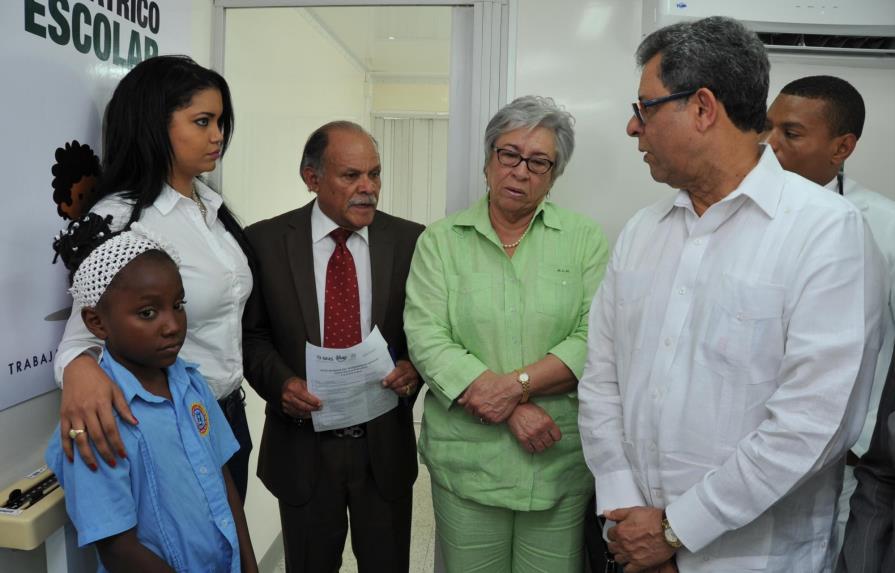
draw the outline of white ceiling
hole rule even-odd
[[[303,9],[309,17],[353,59],[375,79],[394,81],[447,81],[449,71],[451,28],[451,8],[436,6],[379,6],[375,7],[320,7]]]

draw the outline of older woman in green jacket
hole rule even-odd
[[[431,474],[438,543],[448,572],[581,571],[583,561],[583,516],[593,490],[593,479],[584,462],[578,433],[576,385],[585,363],[588,309],[608,259],[608,242],[594,221],[548,202],[547,194],[566,166],[574,148],[573,118],[547,97],[521,97],[499,111],[489,123],[485,138],[485,175],[489,192],[478,203],[429,227],[419,239],[406,288],[405,326],[411,358],[428,385],[419,452]]]

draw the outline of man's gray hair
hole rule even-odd
[[[353,131],[367,135],[378,150],[378,144],[373,136],[366,131],[363,127],[356,123],[345,120],[339,120],[330,122],[318,128],[310,135],[304,147],[300,165],[300,173],[303,173],[306,167],[311,167],[317,176],[322,176],[324,167],[324,156],[329,140],[329,133],[335,130]]]
[[[642,67],[656,55],[661,55],[659,76],[663,84],[671,93],[707,87],[722,104],[734,125],[742,131],[761,132],[765,129],[770,66],[765,48],[758,36],[736,20],[723,17],[710,17],[692,22],[682,22],[662,28],[648,35],[640,44],[636,53],[637,63]]]
[[[574,119],[572,115],[558,106],[552,98],[528,95],[516,99],[499,110],[488,123],[484,137],[485,166],[490,159],[496,140],[504,133],[521,128],[533,129],[541,127],[553,130],[556,150],[555,164],[552,170],[552,180],[556,179],[562,174],[574,151]]]

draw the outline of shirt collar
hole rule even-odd
[[[318,201],[315,199],[312,207],[311,220],[311,230],[312,242],[316,243],[326,238],[331,232],[340,226],[335,222],[320,209]],[[369,231],[367,226],[355,231],[355,234],[361,237],[365,243],[369,243]]]
[[[720,203],[736,200],[740,196],[746,197],[754,203],[772,219],[775,215],[781,199],[783,184],[782,178],[783,170],[771,148],[765,144],[761,144],[763,148],[762,154],[758,162],[742,181],[739,186],[720,201]],[[660,204],[663,219],[676,207],[693,210],[692,201],[688,192],[684,190],[680,190],[672,201]]]
[[[824,185],[825,188],[832,191],[837,194],[839,194],[839,190],[838,177],[834,177],[831,181]],[[843,195],[848,195],[852,189],[852,180],[848,179],[847,177],[843,176],[842,187]]]
[[[134,398],[138,397],[147,402],[161,402],[165,399],[146,390],[143,386],[129,370],[118,362],[108,351],[104,349],[100,364],[112,373],[112,377],[121,389],[128,403],[133,402]],[[179,358],[167,369],[168,383],[174,401],[179,401],[185,392],[186,382],[189,378],[186,371],[187,367],[194,368],[194,364],[188,363]]]
[[[486,193],[473,207],[458,213],[452,226],[459,227],[473,227],[481,234],[488,237],[490,232],[496,235],[493,229],[488,212],[489,194]],[[554,204],[545,198],[537,207],[530,225],[533,225],[536,220],[540,219],[545,226],[559,230],[562,229],[561,219]]]
[[[192,198],[185,196],[178,192],[169,185],[165,183],[159,196],[156,200],[153,205],[163,216],[169,214],[180,201],[187,201],[193,204],[189,206],[193,209],[194,203]],[[221,195],[216,192],[207,185],[199,178],[194,178],[193,183],[197,192],[206,208],[212,221],[216,220],[218,211],[223,202]]]

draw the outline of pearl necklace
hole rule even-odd
[[[200,196],[197,192],[195,183],[193,183],[192,188],[192,194],[191,198],[196,204],[200,212],[203,221],[206,220],[207,214],[207,208],[202,200]]]
[[[523,233],[518,240],[512,243],[508,244],[501,243],[502,247],[505,249],[511,249],[516,247],[519,245],[526,235],[528,229],[526,229]]]
[[[518,246],[527,234],[529,228],[528,226],[518,240],[512,243],[506,244],[501,242],[502,247],[505,249],[512,249]],[[490,189],[489,187],[488,192],[489,210],[490,208]],[[490,211],[489,213],[489,219],[491,218]],[[494,227],[493,220],[492,221],[492,227]]]

